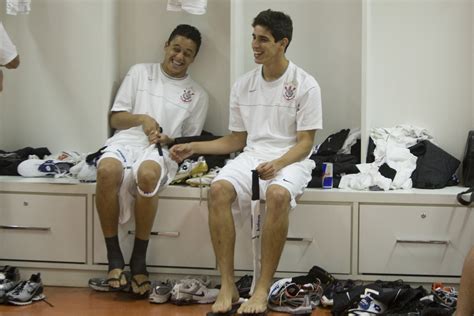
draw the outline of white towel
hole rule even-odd
[[[6,10],[7,14],[12,15],[23,14],[27,14],[29,13],[31,9],[30,4],[31,4],[31,0],[6,0]]]
[[[183,10],[191,14],[201,15],[206,13],[207,5],[207,0],[168,0],[167,9],[169,11],[179,11]]]

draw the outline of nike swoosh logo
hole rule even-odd
[[[283,179],[283,181],[288,183],[293,184],[293,183],[285,179]]]
[[[249,92],[255,92],[257,90],[255,89],[251,89],[253,90],[249,90]]]

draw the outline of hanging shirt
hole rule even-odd
[[[12,61],[18,54],[16,47],[11,40],[6,31],[1,21],[0,23],[0,65],[5,65]]]

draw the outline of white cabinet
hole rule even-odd
[[[317,265],[323,267],[332,273],[350,274],[351,242],[351,228],[352,204],[304,204],[300,203],[295,209],[290,212],[290,223],[288,236],[277,271],[284,272],[290,272],[307,273],[312,266]],[[237,224],[236,250],[235,257],[235,268],[239,270],[253,270],[252,260],[253,256],[250,235],[251,228],[250,223],[250,215],[242,221]]]
[[[474,242],[474,214],[472,208],[457,206],[409,205],[369,205],[361,204],[360,208],[359,273],[368,274],[436,275],[443,276],[460,276],[465,255]]]
[[[159,202],[158,211],[152,230],[148,251],[147,263],[149,267],[177,267],[214,269],[216,265],[209,233],[207,203],[196,200],[161,198]],[[94,209],[94,263],[107,263],[105,244],[97,213]],[[129,262],[134,240],[134,223],[132,219],[131,221],[120,227],[119,238],[126,262]]]
[[[42,261],[72,263],[86,263],[86,195],[36,194],[0,193],[0,259],[7,260]]]

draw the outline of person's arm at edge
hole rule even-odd
[[[19,55],[15,55],[17,56],[11,60],[11,61],[4,65],[7,69],[15,69],[19,66],[20,62],[20,58]]]

